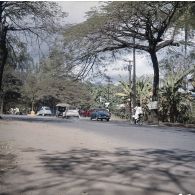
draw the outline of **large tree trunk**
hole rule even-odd
[[[0,92],[2,89],[2,82],[4,67],[6,63],[7,57],[7,55],[8,51],[7,53],[6,40],[6,32],[2,32],[1,30],[2,30],[0,26]]]
[[[4,104],[4,94],[2,92],[0,100],[1,101],[0,104],[1,108],[0,109],[0,114],[3,114]]]
[[[158,101],[158,97],[159,85],[159,67],[158,60],[156,54],[156,52],[152,52],[150,53],[153,65],[154,74],[153,83],[153,93],[152,100],[154,101]]]
[[[1,33],[0,35],[0,102],[4,101],[3,100],[3,96],[2,83],[3,75],[4,67],[6,62],[7,56],[7,49],[4,43],[2,44],[3,41],[1,39]]]
[[[170,106],[170,112],[169,110],[170,114],[170,121],[171,123],[175,123],[176,121],[177,112],[176,103],[173,101]]]
[[[151,58],[153,65],[154,74],[153,83],[153,90],[152,101],[157,101],[158,103],[158,99],[159,83],[159,66],[157,56],[155,51],[151,51],[153,52],[150,52]],[[156,124],[160,123],[159,122],[158,113],[158,108],[156,108],[151,110],[150,120],[149,122]]]
[[[2,6],[3,2],[1,2],[0,5],[0,93],[2,89],[2,82],[4,67],[6,63],[7,57],[7,52],[8,54],[7,50],[6,43],[7,30],[7,26],[5,25],[5,21],[3,17],[2,18],[3,8]]]
[[[2,97],[3,99],[2,83],[4,67],[6,63],[8,51],[7,52],[6,41],[7,27],[5,26],[2,16],[2,7],[0,3],[0,102],[4,101],[3,100]]]

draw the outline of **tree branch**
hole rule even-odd
[[[173,46],[179,46],[179,44],[174,42],[174,41],[172,38],[171,40],[167,40],[158,44],[156,47],[156,51],[155,49],[156,52],[161,49],[165,47],[170,45]]]

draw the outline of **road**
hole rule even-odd
[[[195,129],[174,128],[151,126],[134,126],[122,121],[112,121],[108,122],[96,121],[92,121],[83,118],[79,120],[69,119],[57,119],[52,117],[4,116],[4,120],[0,120],[0,175],[0,194],[42,194],[93,195],[119,195],[169,195],[188,194],[195,195],[195,188],[194,184],[195,178]]]

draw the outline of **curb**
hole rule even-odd
[[[189,124],[175,123],[161,123],[158,125],[162,126],[175,127],[181,127],[190,128],[194,128],[195,130],[195,124]]]

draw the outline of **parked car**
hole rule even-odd
[[[84,110],[81,114],[81,116],[86,117],[90,117],[92,112],[94,111],[92,110]]]
[[[100,119],[102,122],[105,118],[105,120],[109,121],[111,116],[111,115],[108,111],[103,109],[98,109],[100,110],[94,110],[91,114],[91,120],[95,119],[98,120]]]
[[[68,118],[73,117],[80,118],[79,111],[77,108],[73,107],[68,107],[67,110],[66,109],[64,113],[63,111],[63,118]]]
[[[41,108],[37,113],[37,115],[41,115],[44,116],[48,115],[52,115],[51,109],[49,107],[43,106],[45,107],[41,107]]]

